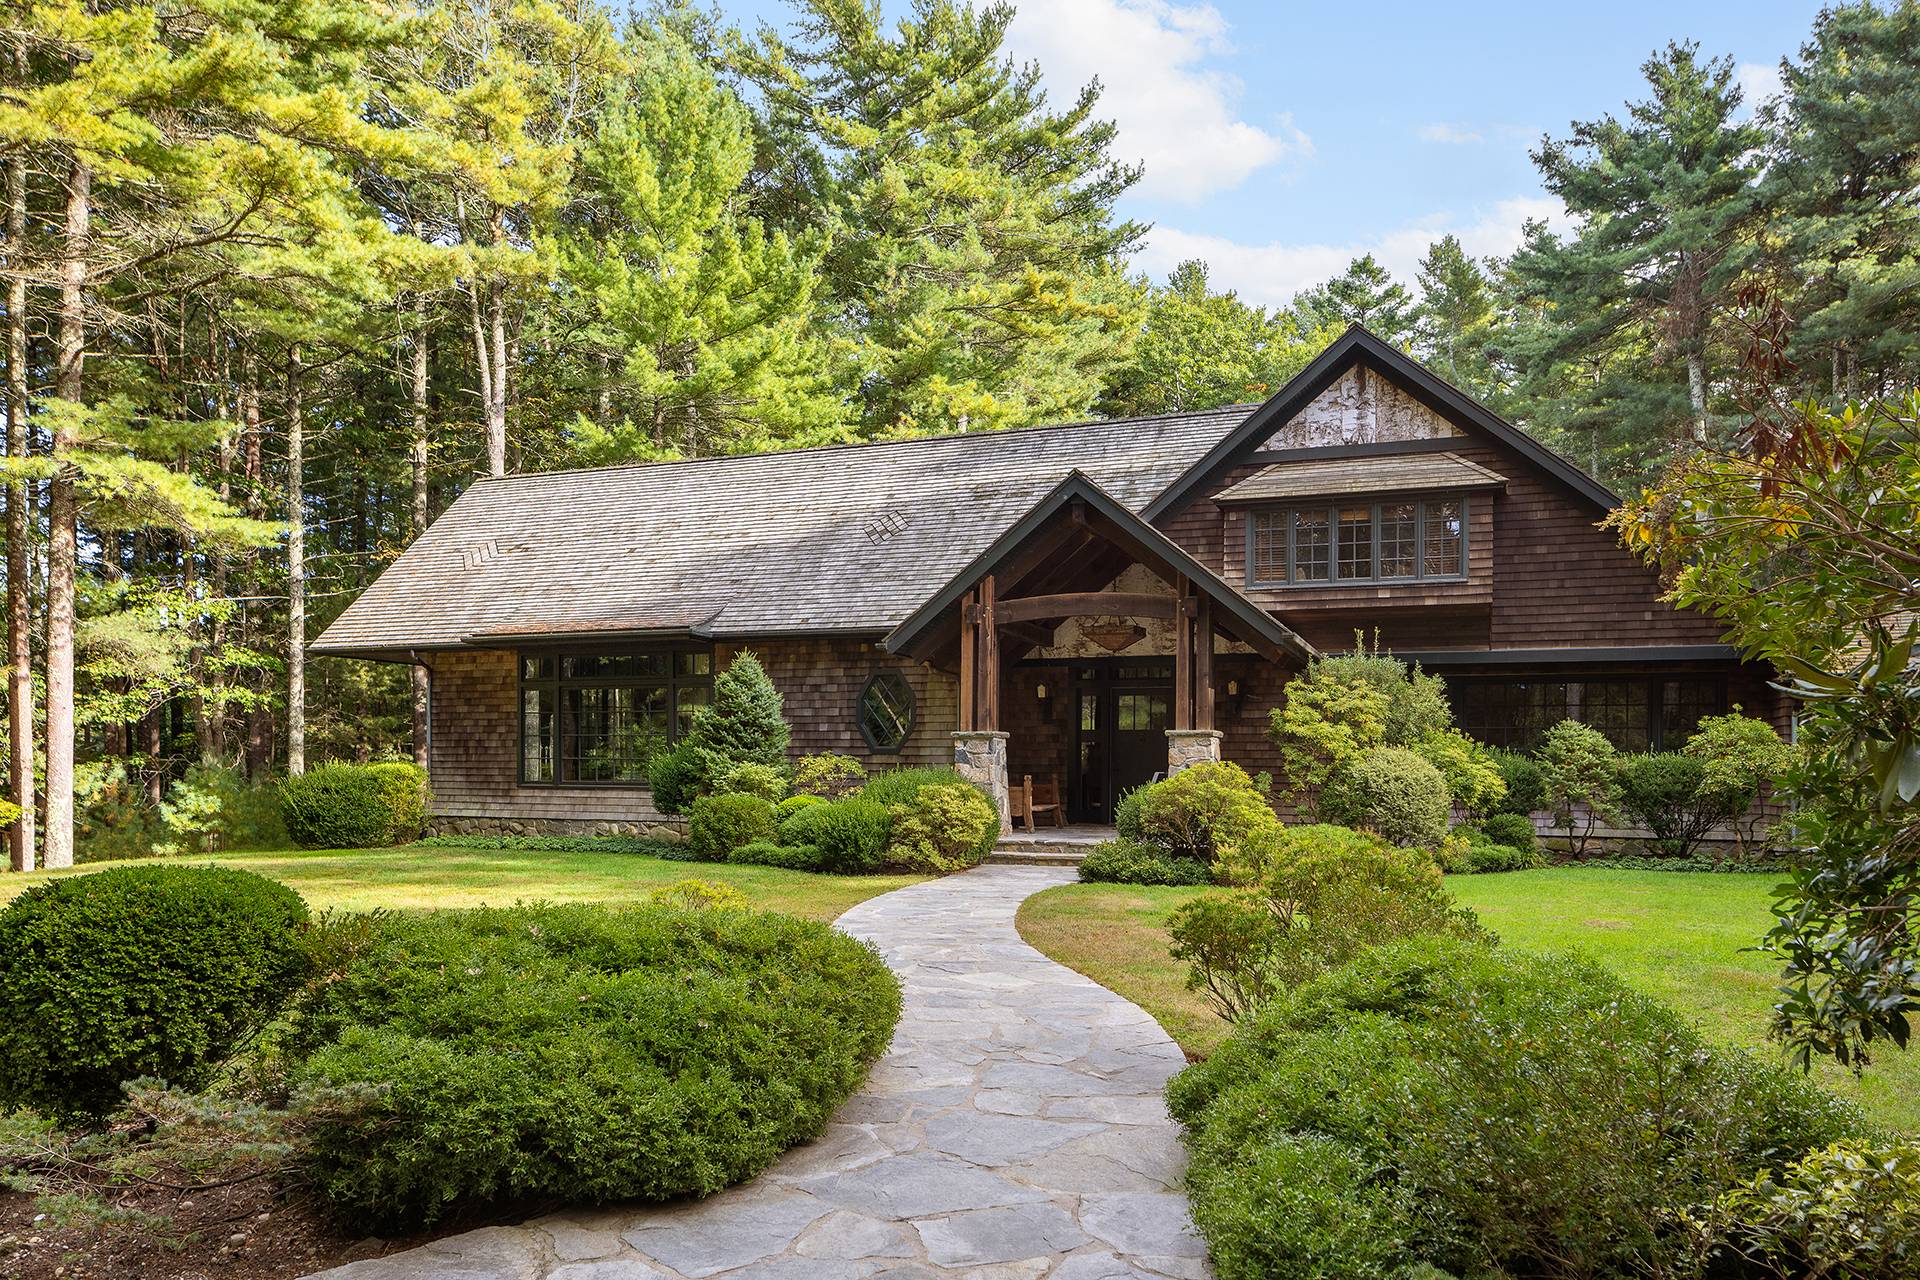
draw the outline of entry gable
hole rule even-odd
[[[1212,479],[1260,454],[1311,456],[1307,451],[1340,449],[1361,452],[1415,448],[1445,448],[1479,431],[1506,445],[1603,512],[1618,506],[1618,497],[1583,471],[1431,371],[1359,325],[1352,326],[1309,365],[1184,472],[1141,513],[1145,519],[1156,523],[1199,497]]]

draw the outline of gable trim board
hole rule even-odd
[[[1477,428],[1510,447],[1605,513],[1619,504],[1619,497],[1580,469],[1359,325],[1353,325],[1282,389],[1252,413],[1187,470],[1140,514],[1155,523],[1197,499],[1206,484],[1243,459],[1239,456],[1288,423],[1340,377],[1356,361],[1397,382],[1445,418]]]

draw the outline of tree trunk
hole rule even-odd
[[[487,438],[489,475],[496,478],[506,475],[507,437],[507,394],[508,372],[504,286],[496,281],[488,288],[488,319],[492,376],[487,414]]]
[[[6,486],[8,695],[10,759],[9,793],[22,810],[10,833],[10,864],[17,872],[34,870],[36,856],[34,728],[31,664],[31,592],[29,554],[31,489],[25,480],[14,476]],[[27,422],[29,392],[28,377],[27,290],[24,259],[26,232],[26,160],[17,153],[8,164],[8,237],[15,262],[8,284],[7,319],[6,453],[15,460],[24,459],[30,450]]]
[[[74,704],[75,580],[77,564],[77,499],[73,466],[65,459],[75,444],[70,426],[64,424],[55,431],[51,453],[59,467],[49,485],[46,674],[46,801],[45,866],[62,869],[73,864],[73,779],[75,736]],[[85,293],[90,230],[90,170],[76,160],[69,176],[61,267],[55,394],[60,398],[78,405],[84,393]]]
[[[1686,359],[1689,384],[1689,396],[1693,416],[1692,437],[1695,443],[1704,445],[1708,440],[1708,415],[1706,399],[1706,379],[1703,356],[1697,352],[1689,352]]]
[[[413,537],[417,539],[426,530],[429,513],[428,486],[429,437],[428,432],[428,359],[427,336],[428,315],[426,301],[422,297],[417,308],[417,326],[412,345],[410,403],[412,418],[412,496],[411,519]],[[411,670],[413,759],[423,768],[428,765],[429,723],[429,670],[416,662]]]
[[[306,622],[303,469],[304,434],[300,355],[297,345],[289,351],[287,366],[287,436],[288,464],[286,517],[289,528],[288,557],[289,597],[288,632],[288,701],[287,756],[289,773],[296,776],[305,772],[305,681],[304,650]]]

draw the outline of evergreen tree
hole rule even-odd
[[[715,679],[712,702],[695,713],[687,740],[691,749],[710,761],[783,765],[791,731],[783,717],[783,698],[768,677],[762,664],[751,652],[741,651]],[[709,776],[720,771],[709,764]]]
[[[1553,363],[1612,345],[1650,342],[1681,371],[1676,407],[1666,408],[1659,399],[1640,407],[1658,417],[1633,423],[1639,434],[1656,435],[1660,422],[1685,424],[1680,434],[1699,444],[1708,438],[1716,349],[1734,285],[1746,263],[1744,236],[1755,214],[1753,184],[1760,131],[1738,117],[1741,99],[1731,59],[1702,59],[1695,44],[1673,44],[1642,66],[1652,96],[1629,106],[1624,122],[1611,116],[1575,125],[1568,141],[1544,140],[1533,156],[1549,188],[1580,222],[1569,241],[1538,235],[1512,262],[1523,288],[1544,300],[1554,311],[1556,337],[1537,356]]]
[[[1307,329],[1362,325],[1384,341],[1404,347],[1413,337],[1415,308],[1413,296],[1370,253],[1353,260],[1341,275],[1301,294],[1294,300],[1293,310]]]
[[[1013,7],[1000,2],[977,10],[957,0],[917,0],[892,33],[886,32],[879,0],[798,0],[801,18],[792,42],[768,30],[734,59],[766,105],[765,133],[786,153],[756,187],[764,211],[835,233],[823,267],[825,319],[845,354],[838,371],[864,433],[875,434],[1013,426],[1069,419],[1087,410],[1138,324],[1142,292],[1121,271],[1143,228],[1112,219],[1112,203],[1139,175],[1109,157],[1113,127],[1094,118],[1097,82],[1064,112],[1049,107],[1036,66],[1015,67],[1001,52]]]
[[[1456,236],[1449,234],[1434,242],[1420,263],[1417,281],[1422,295],[1414,312],[1416,353],[1432,370],[1479,398],[1488,399],[1496,389],[1488,349],[1496,316],[1493,290],[1481,267],[1467,255]]]

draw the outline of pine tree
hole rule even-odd
[[[1138,324],[1142,291],[1123,274],[1122,262],[1144,229],[1112,218],[1112,204],[1139,174],[1109,157],[1113,128],[1093,117],[1099,85],[1089,85],[1064,112],[1048,106],[1037,66],[1014,67],[1001,51],[1013,8],[1001,2],[976,10],[956,0],[917,0],[891,34],[884,30],[880,4],[855,0],[800,0],[799,33],[791,43],[769,32],[733,60],[766,105],[763,132],[782,152],[752,186],[766,216],[786,215],[834,233],[822,270],[824,318],[840,341],[839,377],[867,434],[1014,426],[1068,419],[1087,410]]]
[[[1413,335],[1414,297],[1370,253],[1353,260],[1342,275],[1305,292],[1294,300],[1293,309],[1307,328],[1320,329],[1360,324],[1388,343],[1405,347]]]
[[[1456,236],[1449,234],[1434,242],[1420,264],[1417,279],[1421,296],[1415,311],[1415,351],[1434,371],[1479,398],[1488,399],[1495,389],[1487,348],[1492,340],[1496,314],[1493,291],[1480,266],[1467,255]]]

